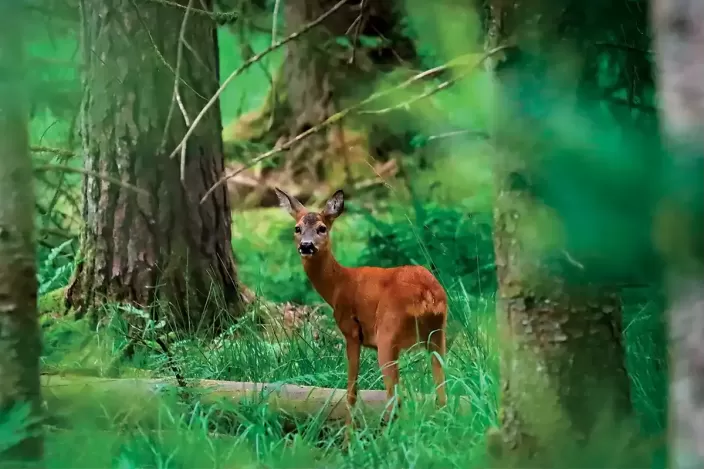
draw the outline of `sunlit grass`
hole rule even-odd
[[[412,400],[406,402],[401,418],[396,425],[383,429],[377,421],[361,422],[352,441],[349,453],[342,451],[341,423],[326,422],[319,416],[297,421],[273,413],[263,404],[219,405],[202,408],[198,405],[180,404],[167,397],[161,406],[146,405],[143,416],[126,418],[121,412],[134,407],[128,395],[104,396],[81,394],[76,397],[75,408],[62,408],[62,424],[48,433],[48,467],[60,467],[71,459],[73,467],[103,466],[120,460],[129,467],[247,467],[258,464],[275,467],[464,467],[483,458],[482,452],[469,451],[471,445],[482,440],[485,429],[496,420],[495,355],[490,351],[486,331],[457,338],[447,357],[449,408],[437,414],[422,409]],[[173,341],[172,350],[177,359],[176,364],[185,377],[264,382],[280,382],[340,388],[345,386],[346,368],[341,340],[337,332],[325,333],[315,340],[306,328],[300,333],[265,343],[253,326],[244,321],[234,333],[237,337],[214,344],[185,339]],[[84,369],[93,366],[95,374],[112,376],[111,363],[125,345],[116,328],[107,329],[85,341],[79,348],[92,357],[93,362],[80,364]],[[433,395],[429,356],[423,352],[405,354],[400,361],[403,393],[410,391]],[[383,389],[374,353],[367,351],[363,354],[360,386],[364,389]],[[147,375],[169,377],[171,372],[161,355],[148,353],[130,363]],[[64,343],[54,344],[58,348],[52,372],[74,372],[77,360]],[[461,396],[468,397],[473,413],[455,413]],[[121,371],[133,376],[139,374],[127,367]],[[90,448],[82,442],[92,434]]]

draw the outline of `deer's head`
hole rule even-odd
[[[303,258],[313,256],[320,252],[326,252],[330,250],[330,239],[329,234],[334,221],[344,211],[344,194],[342,190],[337,190],[326,203],[324,209],[319,212],[310,212],[294,197],[279,189],[275,188],[281,207],[290,214],[295,221],[294,232],[294,238],[298,251]]]

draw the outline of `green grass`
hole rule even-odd
[[[296,420],[273,412],[266,404],[254,403],[205,405],[168,399],[141,415],[122,415],[120,402],[129,401],[129,396],[115,396],[111,405],[89,394],[82,396],[76,409],[64,409],[65,418],[47,433],[47,467],[167,467],[171,468],[232,467],[302,468],[306,467],[421,468],[486,467],[485,431],[497,422],[498,368],[494,328],[494,303],[491,296],[478,297],[459,291],[453,298],[453,319],[463,326],[447,357],[446,369],[450,407],[436,415],[407,400],[401,417],[394,426],[381,427],[377,421],[363,422],[354,435],[349,453],[341,450],[341,424],[324,422],[320,416]],[[213,343],[186,337],[173,337],[170,345],[177,367],[186,378],[288,383],[343,388],[347,379],[342,339],[333,325],[329,310],[324,309],[326,326],[315,337],[313,323],[294,333],[264,341],[255,322],[246,318]],[[121,320],[113,313],[111,322],[96,333],[82,321],[45,319],[43,370],[53,373],[62,372],[111,377],[173,377],[168,361],[147,336],[145,342],[152,347],[139,347],[131,360],[120,358],[127,344]],[[298,296],[312,303],[320,301],[302,276],[300,264],[289,236],[290,221],[276,210],[239,216],[235,221],[234,244],[239,247],[240,269],[247,282],[257,280],[259,291]],[[663,343],[659,343],[658,308],[652,303],[638,303],[638,299],[625,311],[625,337],[635,405],[644,433],[657,436],[663,431],[664,397]],[[364,216],[341,219],[334,233],[336,252],[354,266],[368,248],[369,233],[364,227]],[[433,393],[428,355],[421,352],[404,354],[400,360],[403,391]],[[362,357],[361,389],[383,389],[374,353],[365,350]],[[453,410],[461,396],[469,396],[473,413],[464,415]],[[406,230],[409,222],[391,217],[398,230]],[[273,242],[271,237],[282,230],[284,239]]]
[[[48,467],[59,467],[73,459],[72,467],[106,466],[111,459],[124,458],[133,467],[247,467],[264,464],[268,467],[464,467],[482,456],[482,452],[467,451],[469,447],[480,441],[485,430],[496,418],[496,387],[493,374],[494,360],[484,344],[474,344],[466,336],[456,343],[448,357],[449,409],[453,409],[461,395],[470,395],[473,406],[472,415],[455,416],[451,410],[430,416],[410,402],[405,403],[405,414],[397,425],[382,430],[376,421],[363,424],[356,434],[349,455],[340,450],[341,436],[340,425],[327,423],[318,418],[296,421],[274,414],[264,405],[214,406],[202,409],[166,402],[156,416],[153,411],[136,421],[126,419],[99,402],[92,405],[81,398],[80,409],[65,412],[71,415],[64,429],[51,431],[48,435]],[[307,332],[272,343],[263,342],[260,336],[241,325],[237,339],[223,341],[218,347],[190,340],[175,343],[172,348],[179,367],[187,378],[205,378],[247,381],[282,382],[335,387],[345,387],[346,367],[339,337],[330,334],[314,340]],[[142,373],[130,369],[114,370],[112,361],[126,343],[120,337],[105,332],[71,351],[64,345],[71,341],[64,335],[58,353],[46,355],[45,369],[54,372],[93,369],[95,374],[133,376],[141,374],[171,376],[163,357],[156,353],[143,353],[125,367],[141,367]],[[424,354],[406,354],[401,361],[403,387],[429,393],[433,391],[428,357]],[[374,354],[366,351],[363,355],[360,383],[362,388],[381,389],[381,380]],[[92,434],[90,449],[80,442]],[[113,396],[118,402],[129,397]],[[465,441],[464,447],[458,447],[457,441]],[[76,337],[86,337],[80,330]]]

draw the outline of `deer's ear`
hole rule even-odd
[[[326,203],[325,207],[322,214],[329,219],[333,220],[343,213],[344,209],[344,194],[342,190],[337,190]]]
[[[274,189],[277,196],[279,200],[280,207],[290,214],[295,220],[297,220],[306,213],[306,209],[295,197],[291,196],[282,190],[275,187]]]

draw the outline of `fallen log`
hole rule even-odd
[[[193,380],[188,383],[188,388],[180,388],[173,379],[157,379],[129,378],[117,379],[69,375],[42,375],[43,395],[50,415],[59,417],[80,412],[81,407],[100,407],[102,415],[113,420],[118,417],[122,420],[132,421],[151,414],[156,415],[162,402],[174,398],[181,392],[187,391],[198,397],[198,402],[203,405],[223,403],[230,405],[253,403],[266,404],[270,410],[295,418],[319,418],[325,420],[343,420],[346,414],[345,390],[340,389],[273,383],[234,382],[210,380]],[[367,418],[378,419],[384,409],[386,402],[385,392],[380,390],[361,390],[358,399],[358,410]],[[433,411],[435,395],[417,393],[405,397],[404,409],[412,407],[424,411]],[[455,399],[449,395],[449,408],[455,413],[465,413],[470,411],[469,401],[465,396]]]

